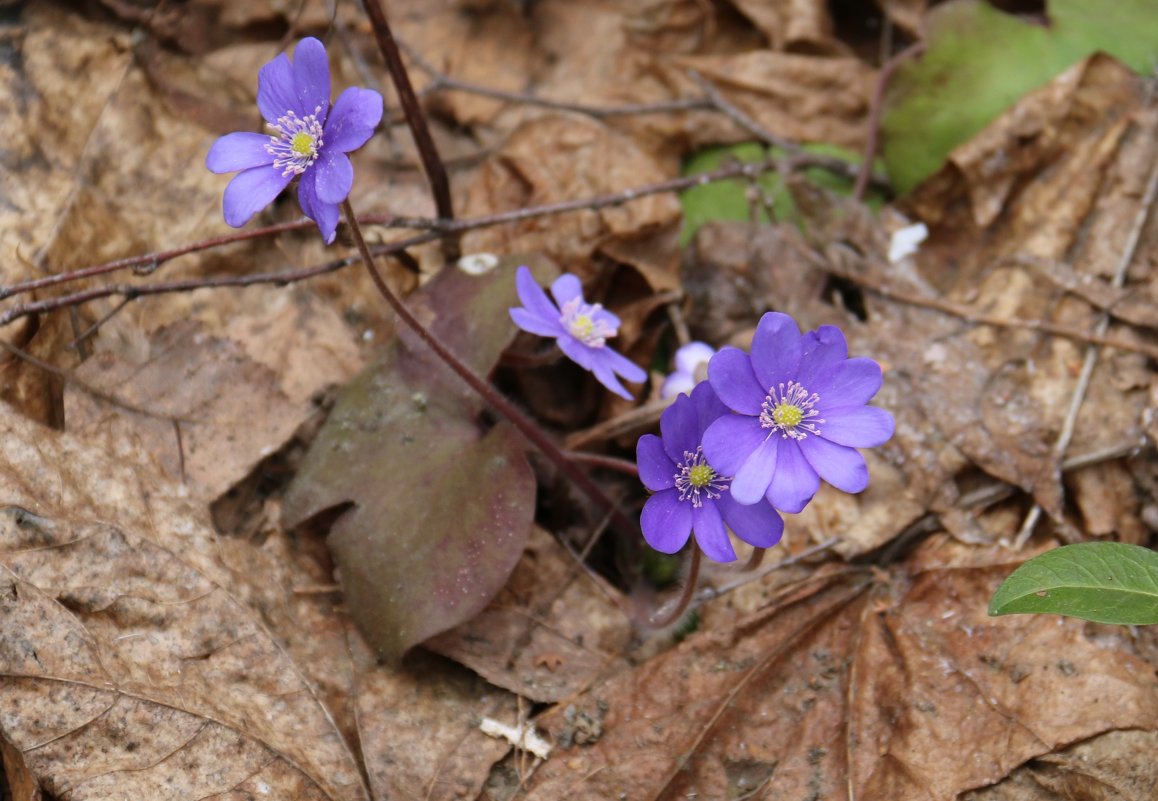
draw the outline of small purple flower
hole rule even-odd
[[[718,472],[705,457],[701,447],[702,434],[713,422],[730,414],[708,382],[700,382],[689,395],[680,395],[660,416],[661,437],[643,435],[637,443],[637,463],[641,480],[653,493],[642,510],[641,525],[645,539],[652,548],[665,553],[674,553],[682,548],[693,531],[698,545],[709,558],[721,562],[735,561],[736,555],[725,529],[725,525],[743,540],[756,547],[766,548],[778,543],[785,524],[769,503],[742,505],[730,493],[731,478]]]
[[[711,357],[717,352],[711,346],[699,341],[692,341],[677,350],[674,359],[676,369],[664,381],[660,389],[660,397],[665,400],[674,398],[681,393],[689,394],[698,383],[706,378],[706,369]]]
[[[379,92],[355,87],[346,88],[331,109],[329,68],[324,46],[316,38],[304,38],[296,47],[293,62],[283,53],[259,70],[257,103],[271,133],[236,132],[221,137],[212,146],[205,164],[215,174],[239,171],[226,188],[223,200],[225,221],[233,227],[241,227],[285,189],[295,177],[299,178],[298,197],[303,213],[316,222],[327,244],[334,241],[340,206],[351,190],[354,174],[347,153],[360,147],[369,139],[382,117],[383,101]]]
[[[781,313],[767,313],[760,319],[749,355],[736,348],[724,348],[712,359],[708,369],[709,381],[724,404],[736,413],[716,420],[703,435],[704,454],[719,469],[734,476],[732,491],[736,501],[749,505],[765,498],[781,511],[793,513],[801,511],[819,489],[820,478],[845,492],[856,493],[866,489],[869,478],[865,461],[856,448],[876,447],[892,437],[895,422],[887,411],[866,405],[882,384],[881,367],[868,358],[849,359],[846,339],[838,328],[828,325],[803,335],[791,317]]]
[[[519,266],[516,277],[517,294],[524,307],[510,309],[511,316],[518,327],[533,334],[556,338],[560,348],[567,357],[595,375],[596,379],[611,391],[628,400],[633,398],[618,380],[617,375],[631,382],[643,382],[647,372],[606,345],[606,340],[616,336],[621,320],[598,304],[587,304],[583,298],[580,281],[575,275],[567,273],[559,277],[551,286],[554,304],[538,285],[527,267]]]

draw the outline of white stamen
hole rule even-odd
[[[684,451],[684,460],[674,478],[680,501],[691,500],[694,508],[702,507],[704,497],[717,500],[727,488],[731,478],[720,476],[707,462],[702,453],[702,446],[698,446],[695,452]]]
[[[275,157],[273,167],[282,171],[283,176],[300,175],[315,162],[323,146],[323,127],[317,116],[322,112],[322,106],[317,106],[312,114],[299,118],[294,111],[289,110],[273,124],[267,126],[274,132],[265,148],[267,152]]]
[[[605,320],[596,316],[603,308],[601,304],[590,305],[583,303],[581,297],[575,297],[562,306],[560,320],[571,335],[589,347],[597,348],[605,345],[606,339],[616,336],[618,330]]]
[[[815,393],[810,393],[795,381],[790,381],[786,384],[782,383],[777,387],[770,388],[763,403],[759,419],[762,428],[780,431],[782,438],[792,438],[798,441],[805,439],[809,434],[820,435],[820,430],[818,426],[825,423],[824,419],[818,419],[819,411],[814,408],[821,398]]]

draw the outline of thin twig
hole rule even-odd
[[[1158,158],[1152,166],[1148,182],[1137,213],[1110,284],[1116,290],[1124,286],[1128,269],[1133,260],[1158,192]],[[1086,349],[1082,366],[1066,417],[1053,448],[1052,457],[1060,462],[1071,442],[1082,406],[1100,354],[1100,344],[1090,344]],[[1027,514],[1012,545],[1019,550],[1026,545],[1044,510],[1036,501]],[[1102,311],[1094,326],[1094,336],[1103,337],[1110,324],[1111,314]]]
[[[374,33],[375,37],[394,85],[429,182],[439,217],[449,220],[454,218],[453,205],[447,172],[427,124],[426,118],[411,83],[400,52],[379,0],[362,0]],[[449,236],[442,241],[444,255],[448,262],[456,261],[461,253],[458,236]]]

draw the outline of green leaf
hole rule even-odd
[[[478,614],[503,587],[525,547],[535,509],[535,482],[520,435],[505,422],[486,431],[477,423],[484,406],[479,398],[400,323],[400,332],[385,348],[381,358],[346,386],[288,490],[283,506],[283,521],[291,528],[325,511],[349,507],[334,522],[327,541],[339,570],[347,607],[368,642],[388,661],[397,663],[409,648]],[[444,270],[406,301],[447,346],[479,373],[488,374],[517,331],[506,310],[517,304],[514,275],[518,262],[507,258],[487,274],[473,275],[452,267]],[[552,277],[553,270],[527,261],[539,281]]]
[[[680,244],[685,247],[704,223],[711,221],[749,221],[753,216],[747,193],[749,184],[746,180],[734,179],[693,187],[683,192],[680,197],[684,218]],[[708,172],[735,162],[752,163],[771,158],[781,158],[788,154],[780,148],[768,148],[755,141],[735,145],[711,147],[690,156],[685,163],[682,172],[684,176]],[[778,221],[803,225],[789,189],[777,172],[766,172],[755,182],[770,199]],[[822,168],[809,168],[803,173],[812,184],[845,196],[851,193],[853,182]],[[803,147],[804,152],[840,158],[854,164],[859,162],[858,156],[836,146],[813,142]],[[885,198],[871,191],[865,201],[874,209],[883,204]],[[768,216],[760,206],[756,218],[759,222],[769,222]]]
[[[1052,0],[1047,5],[1048,27],[997,10],[986,0],[955,0],[933,8],[926,17],[926,51],[920,58],[901,65],[888,86],[883,122],[883,157],[896,190],[904,194],[937,171],[954,148],[967,141],[1026,94],[1043,86],[1066,69],[1099,50],[1112,55],[1139,73],[1148,74],[1154,67],[1158,51],[1158,19],[1153,0],[1117,0],[1095,3],[1084,0]]]
[[[991,600],[988,611],[991,616],[1019,613],[1049,613],[1075,617],[1096,622],[1129,625],[1148,625],[1158,623],[1158,553],[1144,547],[1114,542],[1090,542],[1063,546],[1044,553],[1024,563],[999,587]]]

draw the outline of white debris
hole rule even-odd
[[[521,724],[516,728],[487,717],[482,720],[479,728],[485,734],[492,737],[505,739],[516,748],[526,751],[541,759],[546,759],[549,755],[552,747],[535,729],[532,725]]]
[[[457,263],[457,267],[464,272],[476,276],[484,274],[488,272],[498,265],[499,261],[499,256],[491,253],[482,252],[466,255],[459,259]]]
[[[923,223],[917,223],[912,225],[906,226],[894,231],[890,239],[888,254],[888,261],[894,264],[906,257],[916,253],[920,244],[928,237],[928,227]]]

